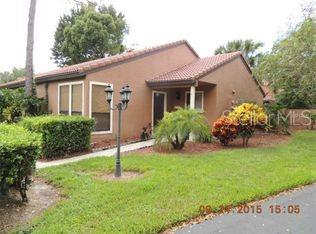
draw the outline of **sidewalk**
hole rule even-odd
[[[116,148],[112,148],[112,149],[105,150],[91,153],[71,158],[63,159],[47,162],[41,162],[37,161],[36,166],[37,169],[39,169],[54,166],[65,164],[79,161],[92,158],[99,157],[107,157],[114,156],[116,153]],[[121,146],[121,151],[122,153],[147,147],[152,146],[154,142],[153,138],[152,140],[145,141]]]

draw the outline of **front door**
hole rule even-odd
[[[153,94],[153,125],[156,126],[157,122],[162,119],[166,110],[166,94],[167,93],[163,92],[154,91]]]

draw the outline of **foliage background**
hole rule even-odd
[[[30,116],[41,115],[47,113],[47,100],[42,98],[38,98],[34,95],[35,96],[26,96],[25,92],[23,88],[17,89],[0,89],[0,122],[5,122],[10,123],[19,121],[23,116]]]
[[[258,63],[259,59],[261,58],[262,54],[259,50],[263,47],[263,43],[258,41],[255,41],[251,39],[248,39],[244,40],[240,39],[238,40],[228,41],[226,45],[219,46],[214,53],[217,54],[229,53],[238,51],[242,52],[243,55],[251,67],[255,67]]]
[[[288,108],[316,108],[316,30],[315,13],[314,8],[309,8],[304,12],[308,11],[303,20],[293,27],[290,27],[287,32],[278,39],[270,52],[265,54],[261,60],[258,67],[254,71],[255,76],[263,81],[261,82],[268,84],[275,94],[278,103]]]
[[[124,15],[117,12],[112,5],[108,7],[104,5],[98,5],[95,3],[91,2],[87,4],[81,4],[76,8],[71,9],[70,13],[63,15],[60,19],[54,36],[55,40],[52,50],[52,58],[57,65],[61,67],[67,65],[75,64],[121,53],[125,50],[125,46],[123,44],[124,37],[128,32],[128,27]]]
[[[24,77],[25,75],[25,69],[23,68],[18,68],[14,67],[13,66],[12,71],[8,71],[0,72],[0,83],[4,83],[15,80],[20,77]]]

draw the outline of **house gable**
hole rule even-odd
[[[215,85],[214,90],[212,98],[209,99],[213,101],[209,105],[213,107],[209,111],[208,115],[212,117],[211,122],[214,122],[219,116],[223,115],[224,111],[229,111],[235,105],[239,103],[244,101],[248,101],[255,102],[262,106],[263,100],[264,95],[260,86],[257,81],[253,77],[251,71],[241,55],[232,60],[228,63],[224,64],[208,74],[199,79],[199,81],[204,82],[211,83]]]

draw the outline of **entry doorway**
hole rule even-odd
[[[160,121],[164,116],[164,112],[166,112],[167,106],[167,93],[162,91],[153,91],[152,100],[152,121],[154,128],[157,124],[159,120]]]

